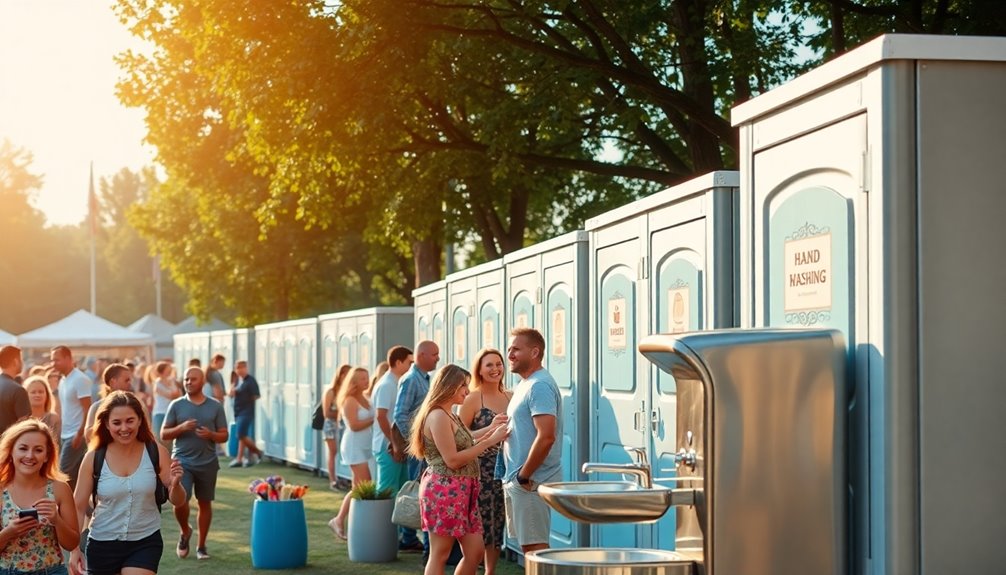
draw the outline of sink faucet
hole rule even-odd
[[[596,463],[588,462],[583,464],[582,469],[582,473],[616,473],[635,476],[637,483],[641,488],[648,489],[652,488],[652,481],[651,468],[644,448],[631,448],[629,449],[636,457],[636,463],[621,464],[607,463]]]

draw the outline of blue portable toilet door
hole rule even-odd
[[[545,366],[558,385],[562,400],[561,412],[562,426],[562,481],[579,481],[581,463],[578,456],[581,441],[577,415],[579,409],[587,409],[578,402],[579,390],[575,378],[577,361],[574,324],[573,289],[569,284],[562,282],[548,285],[544,305],[544,318],[541,331],[546,343]],[[569,547],[579,544],[575,535],[578,530],[572,521],[553,510],[552,515],[550,542],[552,547]],[[575,278],[575,271],[571,263],[560,266],[559,275],[565,279]]]
[[[630,240],[597,249],[595,253],[596,282],[593,314],[598,327],[595,342],[598,381],[592,385],[594,411],[591,415],[593,436],[592,460],[608,463],[628,463],[634,461],[628,449],[645,447],[648,426],[645,416],[649,393],[648,386],[640,385],[637,367],[637,307],[644,304],[638,294],[636,280],[640,252],[638,235]],[[592,542],[597,547],[638,547],[641,543],[641,528],[617,524],[594,526]],[[621,480],[623,476],[610,474],[598,474],[587,479]]]
[[[283,361],[281,334],[276,328],[269,328],[269,360],[268,365],[269,369],[268,378],[270,414],[271,425],[266,439],[267,445],[266,450],[268,454],[281,460],[286,460],[282,449],[285,442],[285,426],[286,426],[282,385]]]
[[[317,464],[317,434],[311,427],[311,421],[316,400],[315,386],[315,344],[312,326],[299,327],[297,353],[298,357],[297,366],[297,430],[301,437],[300,445],[299,462],[311,468],[315,468]]]
[[[540,277],[536,274],[523,276],[526,280],[519,282],[515,280],[510,284],[516,292],[511,302],[511,308],[508,312],[510,329],[526,327],[534,328],[538,326],[535,306],[536,302],[535,295],[537,291]],[[507,357],[510,337],[508,329],[507,336],[501,344],[500,350],[505,358]],[[512,374],[507,377],[507,385],[511,390],[520,381],[520,377]]]
[[[283,328],[283,343],[284,369],[282,373],[282,389],[285,426],[285,441],[283,445],[286,462],[301,463],[300,456],[302,439],[297,427],[298,417],[297,350],[297,336],[294,328]]]
[[[703,218],[655,232],[651,236],[651,257],[652,267],[650,271],[652,311],[650,315],[651,330],[655,333],[679,333],[705,329],[705,273],[706,218]],[[677,430],[677,401],[676,384],[672,376],[651,366],[652,385],[649,421],[651,441],[648,451],[655,483],[668,487],[677,487],[670,479],[677,476],[673,455],[684,442],[678,438],[688,430]],[[653,527],[653,546],[665,550],[675,550],[676,514],[672,508]]]

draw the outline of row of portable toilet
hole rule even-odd
[[[631,448],[644,447],[653,455],[655,479],[673,476],[675,444],[673,380],[640,363],[635,346],[640,337],[658,331],[682,331],[734,325],[736,306],[734,298],[737,194],[740,176],[735,172],[715,172],[590,219],[585,228],[509,254],[501,259],[455,273],[413,292],[417,339],[431,339],[441,348],[441,361],[475,369],[471,362],[481,347],[505,350],[511,328],[532,327],[540,330],[546,341],[545,366],[559,384],[563,401],[563,480],[583,480],[579,469],[584,461],[628,462]],[[674,519],[671,513],[655,525],[586,526],[553,513],[550,545],[557,547],[586,545],[627,547],[651,545],[674,549]]]
[[[686,445],[685,430],[676,428],[676,383],[637,354],[636,345],[647,334],[735,327],[823,327],[841,330],[849,348],[848,531],[848,563],[853,573],[994,572],[1006,562],[1006,548],[999,544],[1006,501],[993,495],[1006,471],[1006,422],[1000,414],[1006,399],[1000,365],[1006,307],[1001,303],[1006,270],[999,262],[1005,241],[1006,120],[1001,94],[1006,93],[1006,39],[884,36],[734,110],[733,121],[740,128],[740,172],[715,172],[588,220],[584,229],[519,251],[414,291],[414,307],[391,312],[396,327],[382,328],[378,309],[255,327],[255,370],[264,386],[258,438],[270,455],[311,468],[323,468],[320,434],[309,429],[310,414],[339,362],[373,365],[388,346],[431,339],[440,345],[442,361],[468,366],[480,347],[506,348],[509,329],[524,325],[541,329],[546,341],[545,364],[563,390],[563,479],[580,481],[583,461],[629,462],[631,448],[646,448],[657,484],[674,479],[674,454]],[[673,513],[653,524],[586,527],[554,515],[552,546],[675,548]],[[193,349],[211,351],[212,344],[193,337]],[[750,457],[765,457],[765,446],[749,445]]]
[[[1006,309],[1002,302],[1006,266],[999,265],[1005,240],[1006,118],[1000,88],[1006,88],[1006,38],[884,36],[734,110],[733,121],[740,128],[740,172],[715,172],[594,218],[578,231],[457,273],[414,292],[416,335],[439,343],[443,360],[468,366],[478,347],[506,347],[506,332],[517,325],[540,328],[547,342],[546,365],[563,388],[564,480],[579,480],[582,461],[629,462],[631,447],[648,450],[657,484],[675,476],[674,453],[686,446],[685,430],[676,429],[675,383],[636,353],[639,338],[648,334],[737,327],[833,328],[842,331],[850,352],[848,562],[855,573],[953,572],[965,556],[975,572],[992,572],[1006,562],[1006,551],[998,544],[1006,503],[989,491],[1006,473],[1006,421],[1000,416],[1006,397],[999,360]],[[674,513],[653,524],[580,527],[554,514],[552,546],[675,548]]]
[[[221,371],[225,379],[225,384],[229,385],[228,379],[236,362],[243,360],[248,362],[249,366],[253,367],[255,358],[254,337],[254,329],[228,329],[205,332],[194,332],[174,335],[174,363],[180,370],[184,370],[190,360],[198,359],[203,367],[207,366],[212,356],[218,353],[225,357],[225,363]],[[229,420],[233,420],[233,409],[230,401],[225,401],[225,408]]]

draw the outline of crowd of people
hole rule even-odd
[[[245,361],[237,361],[228,387],[221,372],[227,359],[217,353],[204,368],[194,359],[181,375],[169,360],[148,365],[92,358],[79,367],[66,346],[52,348],[47,363],[25,370],[20,348],[5,345],[0,351],[0,480],[3,489],[0,516],[0,571],[24,574],[156,574],[163,550],[161,507],[170,503],[180,534],[174,550],[179,558],[189,557],[193,534],[197,559],[210,559],[207,542],[212,520],[221,445],[230,439],[223,403],[228,396],[233,402],[238,451],[230,466],[252,466],[263,456],[253,439],[255,404],[260,390]],[[399,550],[423,552],[427,575],[440,575],[458,548],[457,575],[473,575],[481,562],[487,575],[494,575],[507,529],[525,553],[549,546],[550,510],[537,494],[537,485],[557,479],[560,473],[561,399],[556,382],[542,366],[546,342],[536,329],[514,329],[506,354],[496,349],[480,350],[470,371],[451,363],[438,370],[439,350],[434,341],[419,341],[415,351],[395,345],[373,374],[361,366],[340,366],[322,400],[330,482],[336,488],[336,456],[351,470],[353,486],[374,479],[379,490],[398,491],[408,480],[420,480],[421,532],[400,528]],[[346,539],[346,519],[353,500],[347,496],[329,526],[340,537]],[[510,391],[505,384],[507,365],[521,381]],[[191,497],[196,499],[196,528],[191,523]]]
[[[180,382],[170,360],[149,365],[90,357],[78,366],[68,346],[52,348],[46,363],[25,370],[21,349],[10,345],[0,348],[0,485],[3,489],[0,513],[0,572],[27,575],[156,573],[163,551],[161,508],[170,503],[180,532],[175,554],[187,558],[194,529],[190,523],[190,499],[194,494],[197,504],[197,559],[210,559],[207,544],[219,464],[220,446],[230,438],[223,403],[225,396],[232,398],[240,450],[231,465],[254,465],[262,454],[251,439],[259,388],[245,361],[236,362],[228,389],[220,372],[227,359],[215,354],[205,370],[193,359]]]
[[[363,367],[341,366],[323,400],[329,475],[335,488],[335,461],[338,453],[351,471],[353,486],[371,478],[371,463],[377,471],[377,489],[396,492],[409,480],[420,480],[421,541],[416,531],[400,527],[399,550],[424,552],[426,575],[442,575],[455,547],[461,547],[455,574],[473,575],[481,562],[487,575],[494,575],[507,530],[525,552],[548,548],[550,535],[550,509],[536,492],[539,484],[557,480],[561,474],[561,396],[556,382],[543,367],[545,340],[535,329],[521,328],[513,330],[506,354],[496,349],[481,349],[470,371],[453,363],[438,369],[439,347],[432,341],[419,342],[414,353],[403,346],[392,347],[373,378]],[[339,538],[347,539],[346,520],[353,499],[347,497],[329,525]],[[510,391],[505,384],[506,365],[521,381]]]

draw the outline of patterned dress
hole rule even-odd
[[[504,529],[505,523],[504,500],[502,481],[495,478],[495,472],[499,447],[495,446],[482,454],[479,458],[480,480],[480,489],[478,501],[484,532],[484,541],[486,549],[495,548],[501,548],[504,542]],[[483,405],[472,421],[472,430],[478,430],[489,426],[497,414]]]
[[[46,524],[33,528],[20,537],[11,541],[0,553],[0,571],[31,572],[63,566],[63,557],[59,546],[54,524]],[[4,489],[1,514],[4,528],[17,519],[19,508],[13,501],[8,490]],[[53,487],[51,479],[46,486],[46,498],[53,499]]]
[[[428,467],[422,477],[419,493],[422,530],[441,536],[460,538],[471,533],[482,533],[482,523],[479,511],[479,469],[478,462],[474,460],[457,470],[450,469],[445,463],[433,440],[424,434],[423,439]],[[458,452],[474,445],[474,439],[468,430],[454,414],[447,412],[457,428],[454,435],[455,443]]]

